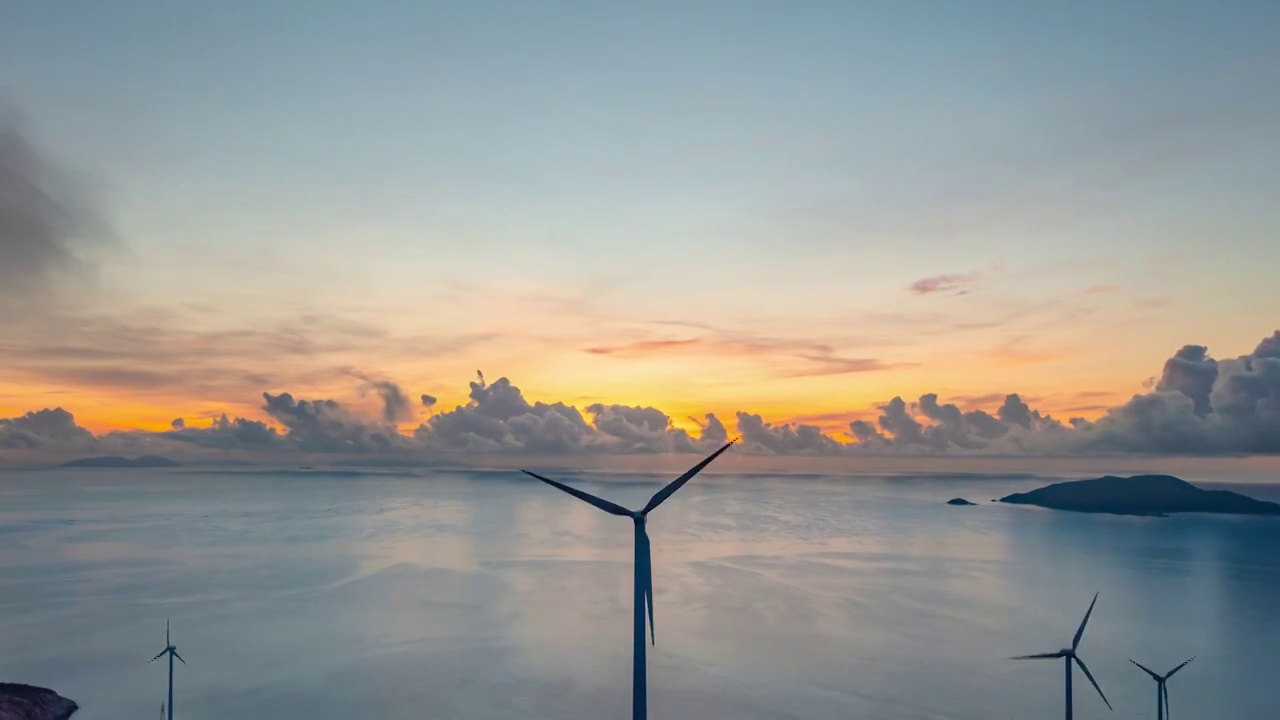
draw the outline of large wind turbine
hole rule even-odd
[[[1065,662],[1065,714],[1066,720],[1072,720],[1072,711],[1073,703],[1072,686],[1073,662],[1079,666],[1106,704],[1109,710],[1113,709],[1082,659],[1078,656],[1077,651],[1087,623],[1099,595],[1095,592],[1095,596],[1073,638],[1071,647],[1054,652],[1015,657],[1011,659],[1053,659],[1062,658]]]
[[[184,664],[185,662],[177,652],[177,647],[170,642],[170,633],[169,622],[167,618],[166,623],[166,648],[149,661],[149,663],[168,655],[168,687],[167,720],[173,720],[173,674],[174,666],[173,661],[175,657]]]
[[[656,493],[641,510],[632,510],[526,470],[523,472],[613,515],[632,518],[635,530],[634,572],[633,703],[632,720],[645,720],[647,713],[645,634],[645,611],[647,607],[651,642],[656,642],[653,632],[653,602],[650,542],[645,528],[647,514],[655,509],[733,444],[736,440],[726,444]]]
[[[1177,666],[1164,675],[1160,675],[1131,659],[1130,662],[1144,671],[1157,682],[1157,720],[1168,720],[1169,716],[1168,703],[1167,680],[1193,660],[1194,656]]]

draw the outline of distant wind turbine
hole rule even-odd
[[[644,637],[645,633],[645,611],[647,607],[651,642],[656,642],[653,631],[653,599],[650,542],[645,528],[647,514],[654,510],[692,478],[737,441],[733,440],[726,444],[656,493],[642,509],[633,511],[606,500],[526,470],[521,471],[613,515],[632,518],[635,530],[634,569],[633,695],[632,720],[645,720],[647,716],[646,664]]]
[[[169,621],[167,618],[166,623],[166,648],[149,661],[149,663],[168,655],[168,698],[167,705],[162,705],[162,714],[167,709],[167,720],[173,720],[173,674],[174,666],[173,661],[175,657],[184,664],[186,664],[177,651],[177,648],[170,642],[170,634]]]
[[[1096,594],[1075,634],[1070,648],[1060,650],[1056,652],[1022,656],[1018,656],[1010,659],[1053,659],[1062,658],[1065,662],[1065,720],[1072,720],[1073,697],[1072,688],[1073,661],[1077,664],[1097,691],[1109,710],[1113,709],[1082,659],[1078,656],[1077,651],[1087,623],[1098,598],[1098,592]]]
[[[1167,680],[1193,660],[1194,656],[1177,666],[1164,675],[1160,675],[1131,659],[1129,661],[1144,671],[1157,682],[1157,720],[1169,720],[1169,707],[1167,687]]]

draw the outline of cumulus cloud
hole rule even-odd
[[[739,411],[736,415],[737,427],[744,445],[749,452],[785,455],[822,455],[839,453],[842,444],[824,433],[816,426],[800,424],[796,425],[786,424],[774,426],[764,421],[761,416]]]
[[[229,419],[225,413],[213,420],[209,427],[197,427],[189,425],[181,418],[173,420],[171,431],[159,433],[160,438],[211,449],[257,451],[283,448],[284,438],[273,428],[260,421],[239,418]]]
[[[1278,330],[1245,356],[1215,360],[1204,346],[1186,345],[1169,357],[1150,389],[1109,410],[1094,423],[1077,417],[1062,421],[1033,408],[1018,393],[967,396],[958,404],[943,401],[936,393],[925,393],[912,402],[896,396],[878,406],[875,420],[857,419],[848,424],[848,438],[841,439],[805,423],[772,423],[755,413],[736,411],[734,419],[744,452],[770,455],[1147,453],[1152,454],[1280,454],[1280,334]],[[361,387],[378,392],[382,407],[365,414],[334,399],[296,399],[289,393],[263,393],[265,420],[220,416],[204,427],[176,418],[167,432],[110,433],[96,439],[60,407],[0,420],[0,449],[65,452],[144,447],[163,441],[214,450],[288,450],[318,453],[408,453],[428,456],[433,452],[530,453],[699,453],[718,447],[730,437],[726,426],[714,413],[692,420],[701,428],[696,437],[675,425],[666,413],[654,407],[596,403],[581,409],[562,402],[530,402],[506,376],[488,384],[478,371],[465,404],[436,413],[408,436],[395,427],[411,409],[406,392],[390,381]],[[422,394],[422,407],[435,408],[436,398]]]
[[[0,420],[0,449],[17,449],[59,451],[90,451],[97,447],[97,441],[93,434],[77,425],[73,415],[60,407],[27,413],[19,417]]]
[[[673,428],[670,417],[656,408],[597,404],[586,407],[587,414],[564,403],[528,402],[519,389],[503,376],[490,385],[478,371],[476,381],[470,383],[469,403],[434,415],[415,432],[415,438],[426,446],[455,450],[491,452],[516,451],[543,453],[610,452],[693,452],[702,448],[703,437],[695,441],[685,430]]]
[[[304,451],[323,453],[360,453],[385,452],[402,446],[402,437],[391,423],[365,420],[334,400],[295,400],[289,392],[278,394],[263,393],[264,411],[285,429],[287,441]]]
[[[699,447],[686,431],[673,427],[671,418],[657,408],[616,405],[605,405],[598,403],[586,408],[593,418],[592,424],[595,430],[607,436],[610,444],[629,444],[631,449],[658,452],[695,452]]]
[[[1206,454],[1232,453],[1255,454],[1280,452],[1280,330],[1260,342],[1253,352],[1237,358],[1219,361],[1210,357],[1206,347],[1195,345],[1184,346],[1167,361],[1152,393],[1135,396],[1125,404],[1113,409],[1085,430],[1087,447],[1142,452],[1180,452]]]

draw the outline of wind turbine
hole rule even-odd
[[[167,720],[173,720],[173,674],[174,666],[173,661],[175,657],[184,664],[186,664],[177,651],[177,647],[170,642],[170,635],[169,620],[166,618],[166,648],[149,661],[149,663],[168,655],[168,687]]]
[[[645,611],[647,607],[651,643],[656,641],[653,632],[653,602],[650,542],[645,528],[647,514],[654,510],[699,472],[737,441],[733,440],[727,443],[655,494],[642,510],[631,510],[585,492],[526,470],[522,472],[613,515],[632,518],[635,531],[634,572],[633,693],[632,720],[644,720],[647,716],[646,663],[644,638],[645,632]]]
[[[1169,716],[1167,684],[1167,680],[1193,660],[1194,656],[1177,666],[1164,675],[1160,675],[1131,659],[1129,661],[1144,671],[1157,682],[1157,720],[1168,720]]]
[[[1098,598],[1098,593],[1096,593],[1088,609],[1073,638],[1071,647],[1054,652],[1014,657],[1010,659],[1053,659],[1062,658],[1065,662],[1065,714],[1066,720],[1072,720],[1073,697],[1072,692],[1072,684],[1073,662],[1079,666],[1106,704],[1109,710],[1114,710],[1082,659],[1078,656],[1077,651],[1087,623]]]

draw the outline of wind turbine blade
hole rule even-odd
[[[736,439],[727,443],[655,494],[641,512],[648,513],[655,509],[704,468],[735,443]]]
[[[165,655],[168,651],[168,647],[162,651],[150,660],[148,661],[149,663],[159,659]]]
[[[1160,682],[1161,677],[1156,673],[1148,668],[1137,662],[1131,659],[1129,661],[1144,671],[1154,679]]]
[[[166,644],[167,646],[171,645],[170,636],[170,622],[169,618],[166,618]]]
[[[1165,675],[1166,679],[1170,677],[1180,670],[1193,660],[1196,658],[1193,656],[1176,667]]]
[[[184,664],[186,664],[185,660],[177,653],[176,649],[174,650],[173,651],[173,656],[183,663]]]
[[[616,504],[585,492],[523,469],[522,472],[571,495],[613,515],[631,517],[631,512]]]
[[[1165,720],[1170,720],[1170,713],[1168,695],[1167,685],[1163,684],[1161,686],[1162,692],[1162,696],[1165,710],[1164,714]]]
[[[1073,638],[1072,646],[1072,650],[1076,650],[1082,638],[1086,626],[1096,603],[1099,594],[1096,592],[1087,612],[1082,621]]]
[[[1074,659],[1106,704],[1109,710],[1113,710],[1113,709],[1100,687],[1083,661],[1079,656],[1074,656]]]
[[[1054,659],[1062,657],[1062,652],[1055,652],[1053,653],[1046,653],[1011,657],[1010,659]]]
[[[641,568],[645,602],[647,607],[648,619],[652,645],[656,645],[656,640],[654,624],[652,571],[651,547],[647,533],[642,524],[640,531],[639,541],[642,546],[642,561],[643,567]]]

